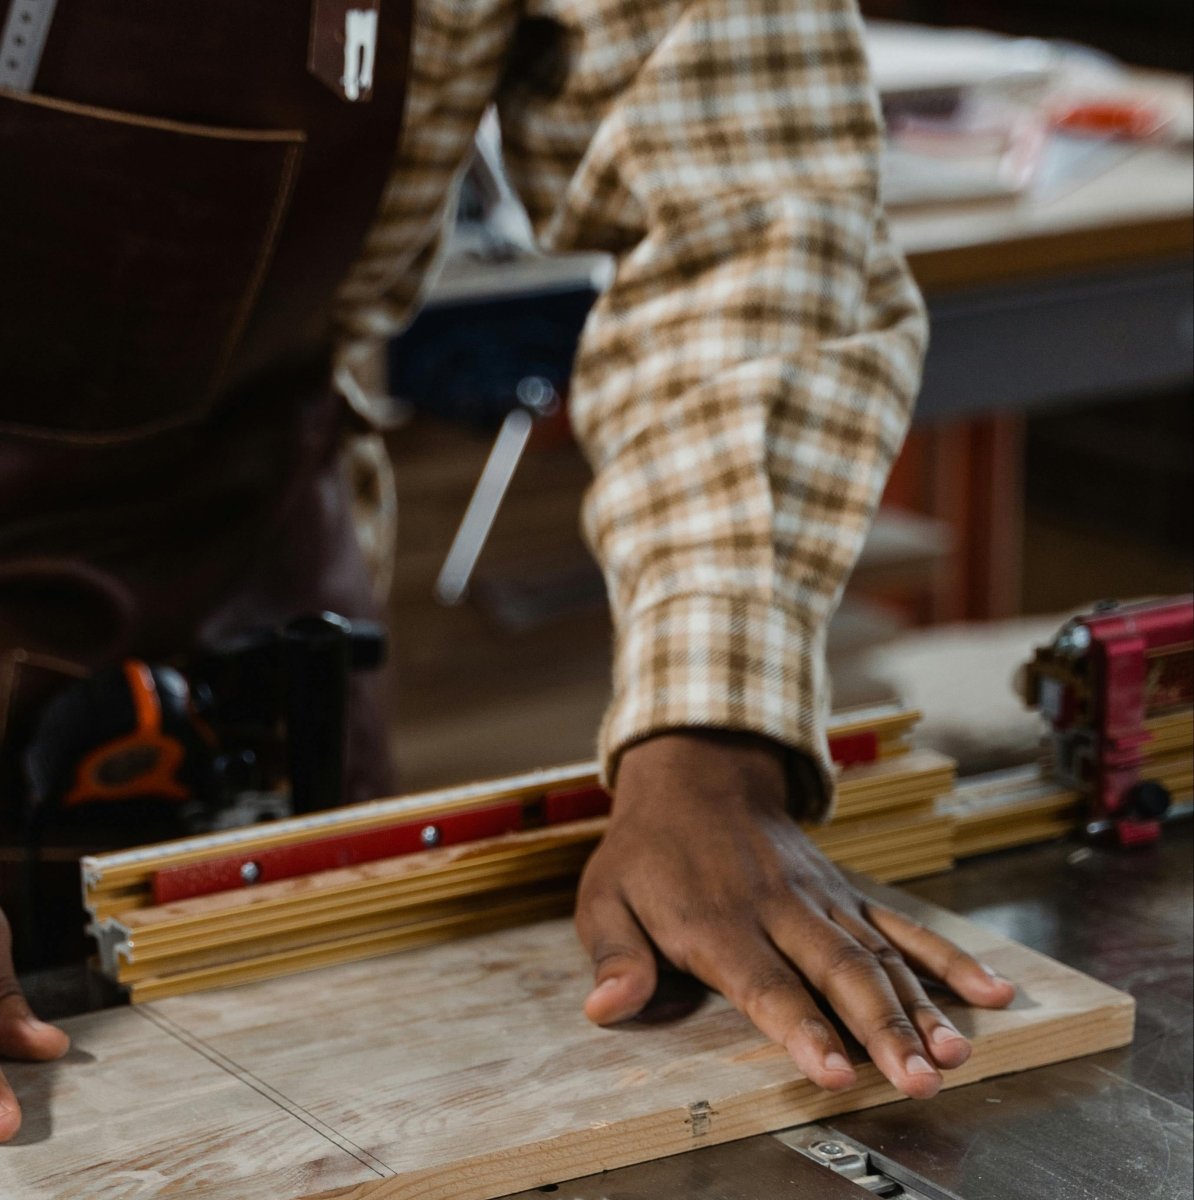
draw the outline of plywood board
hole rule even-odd
[[[83,1019],[72,1026],[83,1057],[59,1066],[49,1095],[32,1096],[41,1068],[18,1067],[13,1081],[32,1106],[48,1105],[49,1138],[0,1150],[0,1193],[8,1200],[73,1200],[77,1197],[182,1195],[223,1200],[258,1194],[276,1200],[334,1196],[339,1200],[477,1200],[898,1099],[869,1065],[849,1093],[825,1094],[801,1077],[786,1057],[716,996],[694,1015],[676,1024],[595,1029],[580,1015],[591,972],[567,920],[546,922],[397,956],[231,990],[180,997]],[[1021,984],[1021,995],[1010,1010],[991,1014],[952,1006],[951,1015],[976,1044],[971,1062],[946,1078],[949,1086],[1124,1044],[1132,1036],[1132,999],[963,920],[902,896],[898,905],[941,930]],[[141,1172],[135,1194],[119,1181],[131,1162]]]
[[[298,1197],[381,1178],[381,1172],[330,1128],[323,1127],[234,1068],[156,1026],[136,1009],[115,1009],[65,1021],[74,1042],[66,1058],[54,1064],[3,1064],[3,1070],[23,1103],[24,1123],[15,1141],[0,1147],[0,1196],[7,1200],[141,1200],[159,1196],[186,1196],[188,1200],[228,1200],[232,1197]]]

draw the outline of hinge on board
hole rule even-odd
[[[708,1101],[702,1100],[688,1105],[689,1121],[693,1138],[698,1138],[708,1135],[711,1131],[714,1112]]]
[[[873,1195],[890,1200],[944,1200],[942,1193],[923,1191],[907,1182],[893,1178],[872,1161],[871,1154],[866,1148],[822,1125],[808,1125],[774,1134],[776,1138],[790,1148],[819,1163]]]

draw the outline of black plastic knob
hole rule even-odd
[[[1167,788],[1155,780],[1143,780],[1130,787],[1124,797],[1123,814],[1139,820],[1149,821],[1161,819],[1167,812],[1171,804],[1171,796]]]

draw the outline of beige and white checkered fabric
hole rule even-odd
[[[878,205],[879,118],[866,73],[859,19],[849,0],[420,0],[406,135],[379,221],[341,297],[341,325],[349,343],[388,334],[408,320],[439,245],[448,198],[485,105],[498,102],[508,168],[546,247],[615,252],[618,271],[585,328],[571,391],[573,424],[596,473],[584,512],[585,530],[606,572],[617,628],[613,700],[601,733],[601,758],[612,776],[621,749],[653,732],[688,726],[758,731],[807,754],[831,776],[822,720],[827,701],[822,640],[907,424],[926,334],[921,303],[888,237]]]

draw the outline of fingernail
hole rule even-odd
[[[937,1075],[936,1071],[925,1058],[919,1055],[911,1055],[906,1059],[905,1066],[908,1073],[913,1075],[926,1074]]]
[[[0,1097],[0,1117],[14,1111],[12,1107],[4,1100]]]
[[[930,1040],[935,1045],[940,1045],[950,1041],[965,1040],[958,1030],[947,1024],[943,1023],[937,1026],[932,1032]]]
[[[989,965],[985,963],[981,965],[983,970],[990,978],[996,982],[1010,985],[1012,982]]]
[[[591,992],[591,996],[597,996],[605,994],[617,987],[620,981],[619,977],[615,976],[611,976],[595,986]]]
[[[824,1057],[824,1066],[828,1069],[834,1071],[853,1071],[852,1065],[847,1058],[837,1052],[831,1052]]]

